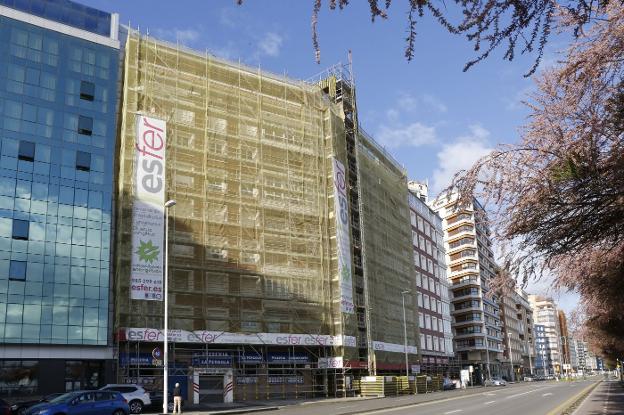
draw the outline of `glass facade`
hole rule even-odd
[[[119,50],[72,37],[0,16],[0,343],[107,345],[109,330],[109,308],[111,200],[116,129],[116,106]],[[110,15],[103,17],[87,8],[64,1],[22,1],[0,0],[1,4],[106,35],[102,28],[110,26]],[[57,14],[56,6],[65,11],[84,12],[84,22],[75,16]]]
[[[23,12],[54,21],[104,36],[110,36],[111,28],[111,16],[109,13],[66,0],[0,0],[0,4]]]

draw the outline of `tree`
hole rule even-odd
[[[578,291],[585,307],[587,330],[606,353],[622,352],[621,340],[624,333],[624,307],[621,297],[624,287],[624,6],[618,2],[605,5],[605,15],[591,26],[588,31],[579,33],[561,63],[537,76],[538,91],[528,104],[532,112],[518,144],[502,145],[479,161],[469,170],[458,174],[453,182],[462,195],[462,203],[469,203],[474,195],[486,201],[495,237],[502,245],[504,271],[522,282],[553,273],[556,286]],[[563,15],[563,21],[576,18]]]
[[[566,14],[566,24],[571,25],[574,35],[578,36],[584,26],[603,14],[609,0],[588,1],[584,0],[557,1],[553,0],[506,0],[494,1],[468,0],[454,0],[455,8],[447,8],[446,2],[435,3],[425,0],[409,0],[408,5],[405,56],[409,62],[414,58],[417,21],[428,13],[452,34],[465,36],[477,53],[477,57],[465,64],[464,71],[487,57],[496,49],[501,47],[505,50],[504,59],[512,61],[519,50],[521,54],[534,52],[538,55],[527,75],[532,75],[540,63],[554,23],[561,12]],[[323,4],[323,0],[311,0],[313,5],[311,22],[312,30],[312,41],[317,63],[320,63],[320,50],[317,27],[319,14]],[[378,18],[386,19],[393,0],[368,0],[372,23]],[[343,9],[349,5],[349,0],[328,0],[329,10]],[[453,23],[453,14],[462,16],[457,23]],[[237,0],[237,4],[242,4],[244,0]]]

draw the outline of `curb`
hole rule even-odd
[[[597,386],[601,384],[602,381],[598,381],[593,384],[588,386],[572,397],[548,413],[547,415],[568,415],[573,413],[574,411]]]
[[[244,414],[257,412],[264,411],[275,411],[284,408],[280,406],[271,406],[267,407],[262,407],[246,408],[227,410],[212,411],[204,412],[205,411],[199,412],[190,412],[184,413],[187,415],[194,415],[198,414],[205,415],[223,415],[240,414]]]

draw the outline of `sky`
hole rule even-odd
[[[504,61],[500,50],[466,72],[462,71],[465,63],[476,56],[471,45],[463,38],[450,34],[429,16],[418,21],[414,60],[408,62],[404,57],[407,22],[407,1],[394,0],[387,19],[378,19],[372,24],[367,0],[352,1],[344,10],[329,10],[329,0],[324,0],[318,23],[321,63],[316,64],[311,33],[311,16],[313,0],[245,0],[240,7],[232,0],[179,0],[175,2],[160,0],[77,0],[84,4],[120,14],[120,22],[159,38],[180,43],[197,50],[207,50],[215,55],[297,79],[309,79],[332,65],[348,63],[348,50],[352,52],[353,72],[356,84],[359,119],[364,129],[389,151],[407,170],[410,178],[428,182],[432,196],[448,184],[456,171],[466,168],[499,143],[510,143],[518,140],[519,129],[527,120],[528,110],[521,102],[534,87],[533,81],[522,76],[531,68],[535,55],[520,56],[512,62]],[[551,293],[565,310],[572,310],[577,300],[577,295]],[[558,39],[549,44],[545,59],[546,64],[556,61]],[[528,291],[541,293],[551,286],[547,280],[528,286]]]

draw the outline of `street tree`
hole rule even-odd
[[[562,62],[536,77],[537,91],[528,103],[531,112],[528,124],[522,129],[519,143],[502,145],[475,163],[472,168],[457,175],[454,182],[466,204],[474,195],[486,201],[495,238],[502,244],[503,273],[525,283],[530,279],[538,279],[547,274],[554,275],[555,286],[579,291],[586,314],[587,330],[606,352],[622,351],[622,338],[624,331],[624,302],[620,301],[624,286],[624,4],[615,1],[605,6],[605,14],[577,37],[567,51]],[[575,17],[563,15],[561,19],[574,21]]]
[[[512,61],[517,54],[535,53],[535,61],[526,76],[533,74],[537,68],[544,54],[544,49],[561,14],[566,14],[566,24],[572,28],[574,36],[579,36],[586,25],[596,19],[600,19],[609,3],[609,0],[508,0],[491,1],[471,0],[455,0],[449,3],[443,1],[409,0],[407,4],[407,14],[405,48],[404,57],[409,61],[414,59],[418,19],[429,16],[437,21],[452,34],[464,36],[472,45],[476,54],[475,58],[466,63],[464,71],[486,58],[496,49],[502,48],[504,52],[503,59]],[[312,42],[316,57],[316,61],[320,64],[319,15],[323,6],[323,0],[310,0],[312,8],[311,18]],[[390,6],[400,2],[391,0],[368,0],[372,23],[379,19],[388,19]],[[350,5],[350,0],[330,0],[325,3],[331,11],[341,10]],[[238,5],[243,4],[243,0],[236,0]]]

